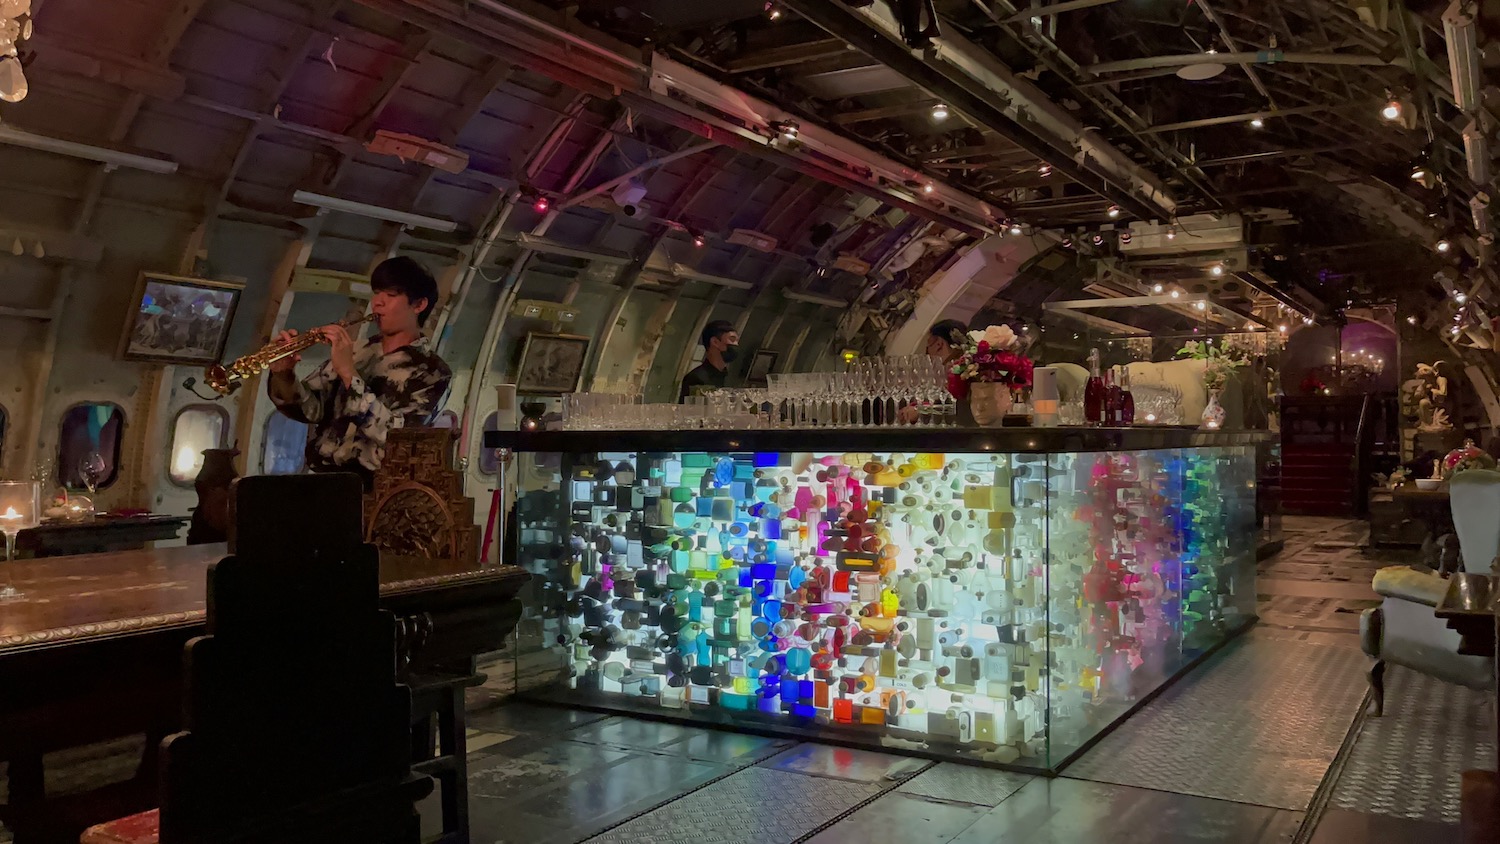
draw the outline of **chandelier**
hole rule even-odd
[[[30,13],[32,0],[0,0],[0,101],[15,103],[24,99],[29,90],[17,44],[32,37],[33,25]]]

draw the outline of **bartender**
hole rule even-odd
[[[696,392],[721,388],[726,385],[728,365],[737,359],[738,352],[739,334],[733,323],[725,320],[717,320],[707,323],[699,339],[705,350],[702,363],[688,372],[682,379],[679,395],[679,403],[685,402],[688,397]]]

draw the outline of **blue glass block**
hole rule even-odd
[[[755,477],[755,466],[749,460],[737,459],[734,465],[734,479],[741,481],[753,481]]]
[[[701,621],[703,617],[703,596],[701,592],[691,592],[688,596],[689,618],[694,621]]]
[[[795,701],[799,699],[799,689],[800,685],[797,680],[789,678],[784,678],[781,682],[781,686],[780,695],[784,701]]]
[[[752,499],[752,485],[746,481],[736,480],[729,487],[730,497],[736,501],[741,502],[747,501]]]
[[[786,567],[793,564],[795,557],[793,550],[790,546],[779,546],[776,550],[775,559],[778,565]]]
[[[812,700],[815,696],[815,682],[808,680],[803,680],[799,682],[799,699],[804,700]]]
[[[775,599],[767,599],[760,605],[758,615],[762,618],[769,620],[773,624],[781,620],[782,616],[782,602]]]
[[[774,699],[779,695],[780,689],[780,679],[774,676],[767,675],[761,677],[760,696],[763,698]]]
[[[781,520],[778,517],[763,519],[761,523],[760,534],[764,537],[771,540],[779,540],[782,536]]]
[[[789,587],[794,590],[798,589],[806,579],[807,575],[804,569],[799,566],[793,566],[789,572],[787,578]]]
[[[753,586],[754,580],[751,567],[744,567],[739,570],[737,578],[738,585],[745,588],[749,588]]]
[[[753,455],[753,466],[762,468],[773,467],[778,467],[785,465],[783,461],[783,455],[779,453],[767,452],[758,452]]]
[[[794,717],[813,718],[817,716],[817,711],[814,706],[807,704],[796,704],[790,708],[790,712]]]
[[[695,500],[696,517],[707,518],[711,517],[713,510],[714,499],[710,498],[700,497]]]
[[[781,706],[773,699],[762,699],[757,706],[760,712],[776,715],[781,715]]]
[[[769,580],[775,578],[777,569],[776,565],[768,563],[755,564],[750,567],[751,577],[757,580]]]

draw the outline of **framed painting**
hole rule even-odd
[[[143,272],[139,277],[129,310],[120,345],[120,356],[127,360],[182,365],[208,365],[221,360],[229,329],[244,286],[240,284]]]
[[[590,340],[586,336],[532,333],[527,336],[522,353],[516,387],[517,393],[537,395],[562,395],[576,391],[586,360]]]
[[[763,387],[767,385],[769,375],[774,368],[779,357],[779,351],[761,349],[755,353],[746,374],[746,384],[752,387]]]

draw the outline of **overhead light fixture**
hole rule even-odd
[[[778,21],[782,16],[782,11],[776,3],[772,2],[767,2],[763,8],[769,20],[774,21]]]
[[[550,203],[547,197],[543,195],[538,195],[533,203],[533,207],[536,212],[540,214],[546,213],[550,207]]]
[[[1313,318],[1309,316],[1310,317],[1304,317],[1303,321],[1303,325],[1310,326],[1314,324]]]
[[[749,282],[699,272],[681,263],[674,263],[671,268],[671,275],[680,278],[701,281],[719,286],[735,289],[751,289],[755,286]]]
[[[125,167],[163,175],[175,173],[178,168],[177,162],[169,159],[150,157],[69,141],[29,132],[7,125],[0,125],[0,143],[99,162],[109,167]]]
[[[1177,234],[1175,226],[1168,226],[1165,236],[1167,240],[1174,240]]]
[[[935,122],[943,122],[950,116],[950,112],[948,108],[945,104],[939,103],[932,106],[930,114],[931,119]]]
[[[1069,236],[1064,236],[1060,242],[1060,245],[1064,248],[1072,248],[1073,244],[1073,239]]]
[[[1482,86],[1480,64],[1482,60],[1477,41],[1475,20],[1477,9],[1473,0],[1453,0],[1442,16],[1455,104],[1461,112],[1473,113],[1480,105],[1479,93]]]
[[[1413,166],[1410,177],[1413,181],[1420,181],[1424,179],[1428,176],[1428,170],[1422,165]]]
[[[1419,322],[1416,316],[1407,316],[1407,322],[1412,325],[1415,325]]]
[[[1092,236],[1092,243],[1096,246],[1102,245],[1104,239],[1102,234],[1096,233]]]
[[[693,245],[698,248],[703,248],[706,244],[706,238],[701,234],[693,234],[692,239]]]
[[[1251,120],[1249,124],[1252,128],[1257,129],[1263,128],[1265,124],[1263,118],[1256,117]]]
[[[1133,237],[1129,228],[1121,231],[1118,237],[1118,240],[1121,245],[1129,245],[1132,241]]]
[[[1207,303],[1201,300],[1194,303],[1194,308],[1200,311],[1205,311],[1207,308]]]
[[[1467,299],[1467,295],[1461,291],[1455,291],[1453,296],[1454,300],[1460,304],[1463,304]]]
[[[1161,294],[1164,290],[1164,286],[1159,283],[1153,285],[1151,289],[1154,294]]]
[[[1177,289],[1172,289],[1169,294],[1171,298],[1176,299],[1181,297],[1181,291]]]
[[[459,225],[451,220],[414,214],[353,201],[299,190],[294,193],[293,200],[297,203],[350,214],[397,223],[402,225],[428,229],[441,232],[454,232]]]
[[[1112,219],[1120,217],[1121,211],[1119,205],[1110,205],[1107,211],[1107,216]]]
[[[1288,332],[1289,328],[1286,324],[1279,324],[1278,327],[1278,331],[1284,334]]]
[[[1468,123],[1462,131],[1468,175],[1476,185],[1487,185],[1490,180],[1490,154],[1488,148],[1488,138],[1476,119]]]
[[[1018,223],[1012,222],[1009,227],[1009,233],[1014,236],[1020,236],[1023,232],[1023,227]]]
[[[1038,168],[1038,173],[1041,177],[1046,178],[1051,176],[1053,172],[1053,166],[1049,163],[1043,162]]]
[[[793,142],[797,140],[799,133],[799,125],[795,120],[774,121],[770,126],[784,141]]]
[[[1222,264],[1215,264],[1210,267],[1210,274],[1215,277],[1220,277],[1224,275],[1225,269]]]
[[[930,194],[934,192],[935,188],[933,184],[929,182],[924,184],[922,188],[923,193]]]
[[[1385,104],[1380,113],[1382,118],[1390,122],[1394,122],[1401,119],[1403,110],[1401,104],[1398,100],[1392,99]]]
[[[1435,245],[1436,251],[1440,253],[1446,253],[1450,251],[1452,244],[1447,238],[1442,238],[1437,241]]]

